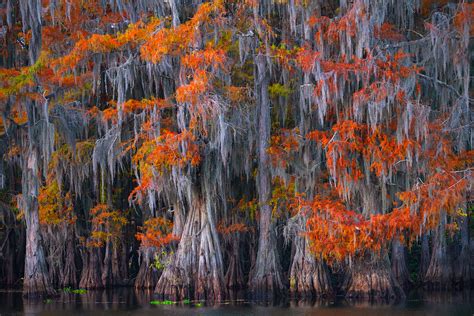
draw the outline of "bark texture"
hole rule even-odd
[[[469,216],[462,216],[458,219],[458,223],[460,231],[460,248],[458,256],[456,258],[455,263],[454,276],[455,286],[458,288],[467,288],[471,285],[473,277],[471,273],[471,260],[471,253],[469,237]]]
[[[256,78],[255,89],[259,113],[258,114],[258,170],[257,183],[258,197],[260,208],[259,233],[257,257],[249,279],[249,288],[254,297],[263,298],[269,298],[278,296],[284,293],[286,286],[284,285],[279,257],[277,250],[277,243],[275,229],[272,217],[272,210],[269,204],[269,200],[271,196],[271,178],[269,166],[270,163],[267,151],[269,145],[271,121],[270,114],[270,102],[268,93],[269,79],[270,81],[269,68],[266,57],[261,54],[255,57],[256,66]]]
[[[224,282],[223,265],[219,242],[214,222],[210,209],[203,199],[198,194],[194,194],[192,205],[188,213],[177,251],[170,259],[161,276],[155,288],[155,293],[166,299],[174,300],[193,299],[204,299],[212,301],[217,301],[225,299],[226,293]]]
[[[322,259],[318,260],[313,253],[310,252],[308,241],[303,236],[297,236],[295,239],[295,248],[296,248],[290,272],[290,292],[293,296],[309,298],[314,297],[328,297],[334,294],[328,269],[326,265]]]
[[[395,278],[398,282],[401,287],[406,290],[410,288],[413,284],[406,264],[407,260],[406,251],[405,247],[401,244],[397,237],[392,242],[392,249],[391,264],[392,272]]]
[[[228,268],[225,275],[225,283],[227,288],[235,290],[241,289],[245,286],[244,281],[244,276],[242,266],[241,254],[240,249],[240,237],[238,233],[231,241],[231,246],[230,244],[231,249],[229,259],[229,263]]]
[[[29,298],[54,295],[55,292],[50,281],[42,241],[40,230],[37,195],[39,190],[38,169],[38,157],[35,149],[30,145],[28,151],[29,151],[28,158],[23,169],[23,177],[22,181],[23,187],[23,197],[26,227],[26,242],[25,265],[23,285],[23,292],[24,296]]]
[[[449,254],[447,245],[445,225],[446,225],[446,213],[442,212],[440,224],[434,235],[433,246],[433,251],[428,269],[424,279],[424,284],[425,288],[433,290],[451,289],[453,285],[453,269],[450,255]]]
[[[82,257],[83,267],[79,287],[89,289],[99,289],[104,287],[101,276],[101,266],[99,249],[94,247],[93,248],[82,249]]]
[[[421,250],[420,259],[419,274],[419,278],[421,282],[423,282],[429,267],[431,258],[430,255],[429,237],[427,234],[423,234],[421,238]]]
[[[154,248],[150,247],[146,247],[145,249],[141,249],[140,252],[141,259],[139,271],[135,280],[134,285],[135,289],[145,289],[154,288],[158,280],[158,271],[154,268],[152,264],[154,259],[153,254],[154,256]]]
[[[349,269],[347,278],[343,287],[346,289],[346,297],[351,298],[391,299],[401,298],[405,297],[404,291],[398,283],[392,272],[390,265],[390,262],[387,255],[383,255],[381,256],[376,256],[360,258],[356,260]]]

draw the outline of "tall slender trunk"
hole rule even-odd
[[[101,277],[103,286],[106,287],[114,285],[114,279],[112,273],[112,243],[109,238],[107,238],[104,259],[102,269],[102,273]]]
[[[126,271],[122,271],[123,269],[120,258],[123,250],[125,251],[122,246],[121,240],[124,236],[122,229],[118,232],[118,236],[115,235],[107,237],[104,257],[102,271],[102,284],[106,287],[118,285],[125,285],[126,283],[127,274]],[[110,178],[105,181],[106,183],[106,197],[107,205],[109,209],[113,209],[113,205],[112,190],[113,184]]]
[[[25,265],[23,285],[23,295],[27,297],[47,296],[55,294],[49,278],[40,230],[38,206],[38,202],[37,198],[39,190],[38,169],[38,158],[35,148],[30,144],[27,155],[27,160],[24,164],[23,169],[22,183],[23,189],[23,198],[26,227],[26,242]]]
[[[282,272],[279,255],[277,251],[277,243],[275,229],[272,217],[272,210],[269,204],[271,196],[271,186],[270,163],[267,151],[269,145],[271,121],[270,114],[270,102],[268,93],[268,89],[270,77],[267,61],[264,55],[260,54],[255,57],[255,62],[257,66],[256,73],[256,82],[255,86],[258,108],[258,172],[257,181],[258,199],[260,208],[259,229],[259,240],[258,245],[257,258],[249,279],[249,288],[254,297],[265,297],[269,298],[284,294],[286,288],[283,281]]]
[[[40,184],[40,160],[38,146],[47,146],[37,139],[33,130],[34,126],[38,123],[37,119],[36,106],[31,101],[27,101],[28,131],[28,142],[26,152],[26,158],[23,163],[22,170],[22,194],[23,204],[26,226],[26,237],[25,266],[23,284],[23,294],[25,297],[46,296],[56,294],[49,279],[45,256],[40,230],[38,206],[38,196]],[[37,61],[41,50],[41,15],[37,13],[41,11],[41,0],[20,0],[20,5],[23,23],[23,29],[25,34],[29,27],[32,36],[28,47],[29,59],[29,64],[32,65]],[[45,113],[46,117],[42,117],[47,121],[47,113]],[[49,157],[41,157],[45,160]]]
[[[66,246],[65,253],[66,258],[65,259],[63,268],[61,272],[61,283],[60,283],[62,287],[77,287],[78,283],[77,278],[77,271],[75,261],[75,236],[74,227],[70,227],[69,226],[70,230],[67,234]]]

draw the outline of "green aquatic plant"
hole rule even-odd
[[[176,302],[168,300],[161,301],[159,300],[154,300],[150,301],[150,304],[155,305],[171,305],[176,304]]]
[[[74,289],[70,287],[67,287],[63,288],[63,290],[64,293],[79,294],[83,294],[87,293],[87,290],[85,289]]]

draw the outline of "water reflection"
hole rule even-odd
[[[151,291],[140,291],[129,288],[120,288],[112,290],[104,290],[88,291],[82,294],[62,293],[56,298],[49,300],[29,300],[23,299],[20,292],[0,292],[0,315],[18,315],[22,314],[33,315],[104,315],[111,314],[115,316],[128,315],[170,315],[174,316],[187,315],[308,315],[335,315],[339,316],[354,315],[473,315],[474,311],[473,303],[473,293],[469,291],[451,293],[441,292],[413,292],[404,300],[400,302],[334,299],[304,300],[283,300],[271,302],[252,301],[245,299],[245,293],[232,293],[233,300],[217,304],[211,304],[203,302],[187,302],[163,304],[157,300]]]

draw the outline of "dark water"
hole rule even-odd
[[[474,293],[458,292],[453,294],[439,293],[411,294],[404,302],[374,302],[360,301],[356,302],[339,299],[332,301],[287,301],[275,303],[267,303],[244,300],[236,300],[210,306],[202,302],[190,302],[168,305],[162,305],[149,294],[151,293],[124,288],[111,291],[91,291],[81,294],[73,294],[63,293],[57,298],[50,300],[28,301],[23,299],[20,293],[4,292],[0,293],[0,315],[112,315],[116,316],[127,315],[168,315],[172,316],[197,315],[281,315],[312,315],[334,315],[338,316],[359,315],[377,316],[382,315],[465,315],[474,316]]]

